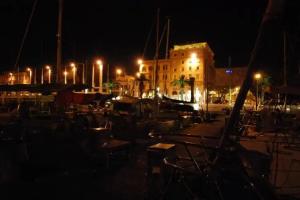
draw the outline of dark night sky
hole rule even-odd
[[[135,59],[142,55],[147,36],[155,19],[157,6],[161,8],[161,24],[165,23],[166,16],[171,16],[171,32],[170,39],[171,45],[192,42],[200,42],[207,41],[215,53],[216,66],[226,66],[229,54],[232,58],[232,64],[236,66],[247,65],[257,33],[259,25],[268,0],[218,0],[202,1],[198,0],[186,1],[163,1],[159,3],[149,0],[98,1],[94,0],[77,1],[65,0],[63,22],[63,62],[73,59],[81,61],[99,56],[103,57],[105,62],[112,66],[119,65],[127,66],[129,72],[136,70],[128,67],[135,66]],[[41,66],[46,63],[55,64],[56,49],[57,5],[57,0],[45,0],[39,2],[31,26],[20,61],[20,66],[29,65]],[[0,66],[2,70],[10,68],[14,65],[21,40],[31,8],[33,0],[0,0],[0,11],[1,28],[0,37]],[[155,38],[153,32],[146,53],[146,58],[153,58]],[[162,51],[166,47],[162,46]]]

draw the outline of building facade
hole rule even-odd
[[[139,73],[144,74],[147,80],[145,86],[144,93],[150,93],[156,88],[159,94],[167,96],[171,98],[179,99],[179,94],[180,86],[174,84],[175,81],[180,79],[181,76],[184,76],[184,79],[188,81],[191,77],[195,79],[194,85],[194,89],[195,99],[197,102],[202,101],[205,95],[206,89],[210,87],[215,81],[214,53],[206,42],[201,43],[196,43],[184,45],[175,45],[173,49],[170,50],[170,55],[168,59],[159,59],[156,64],[156,60],[145,60],[140,66]],[[191,88],[189,84],[185,84],[183,91],[183,100],[189,101],[191,97]],[[155,70],[155,66],[157,66],[156,71]]]

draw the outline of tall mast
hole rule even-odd
[[[167,28],[166,43],[165,58],[166,59],[168,59],[169,43],[169,39],[170,29],[170,17],[167,17]]]
[[[59,0],[59,4],[58,21],[57,35],[57,60],[56,64],[57,68],[56,81],[58,83],[60,83],[61,79],[61,72],[62,54],[61,36],[62,34],[62,24],[63,6],[63,0]]]
[[[154,74],[153,78],[154,94],[155,98],[157,94],[156,87],[157,89],[157,81],[158,69],[157,71],[158,66],[158,62],[159,48],[159,14],[160,10],[158,7],[157,11],[157,15],[156,30],[156,43],[155,60]]]
[[[287,37],[286,30],[284,30],[283,35],[283,57],[284,55],[283,60],[283,86],[286,87],[287,85],[287,47],[286,43]],[[286,93],[284,96],[284,111],[286,111],[287,95]]]

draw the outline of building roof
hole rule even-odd
[[[195,43],[183,45],[174,45],[174,49],[175,51],[178,50],[183,50],[193,48],[204,48],[208,47],[208,46],[207,42],[202,42],[200,43]]]

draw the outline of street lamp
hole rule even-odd
[[[103,74],[102,76],[103,70],[103,64],[101,60],[97,60],[97,62],[96,62],[99,67],[99,93],[102,92],[102,78]]]
[[[143,60],[142,59],[138,59],[137,62],[139,66],[139,72],[141,73],[142,72],[143,64]]]
[[[256,79],[256,112],[258,109],[258,84],[260,80],[262,77],[263,76],[259,73],[255,73],[254,76],[255,81]]]
[[[31,68],[28,67],[26,70],[29,72],[29,84],[33,83],[32,82],[32,72]]]
[[[73,75],[73,84],[76,84],[76,71],[77,69],[75,63],[70,63],[71,69],[72,67]]]
[[[10,72],[9,74],[8,83],[12,85],[13,85],[14,77],[13,78],[13,73]]]
[[[64,76],[64,84],[67,84],[67,78],[68,72],[65,70],[63,74]]]
[[[232,83],[232,73],[233,73],[232,69],[229,68],[228,70],[227,68],[225,72],[227,72],[225,73],[229,75],[229,105],[233,104],[232,103],[232,90],[231,89],[232,85],[231,87]]]
[[[120,68],[116,69],[116,71],[117,77],[121,75],[122,73],[122,69],[118,69]]]
[[[48,70],[48,82],[50,85],[51,81],[51,68],[48,64],[45,68]]]

